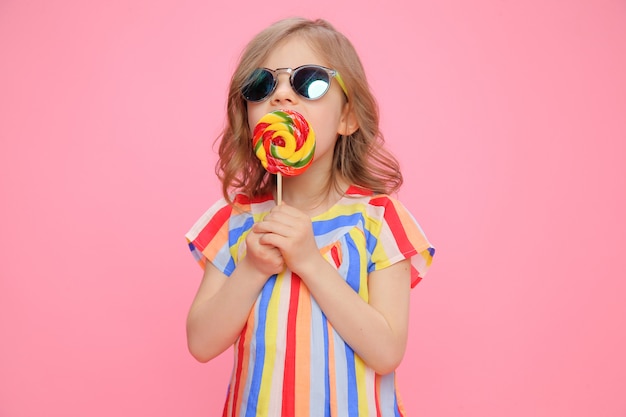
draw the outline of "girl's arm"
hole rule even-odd
[[[187,339],[189,352],[200,362],[206,362],[217,356],[233,344],[239,335],[245,324],[251,309],[268,278],[284,269],[284,264],[279,251],[274,247],[261,243],[261,235],[251,231],[246,238],[247,254],[243,260],[239,263],[229,278],[207,261],[202,281],[190,308],[187,319]]]
[[[345,281],[330,264],[322,258],[317,267],[300,275],[333,326],[342,337],[365,362],[370,367],[379,374],[386,374],[395,370],[403,358],[407,341],[409,308],[410,282],[410,260],[405,260],[384,269],[371,273],[368,279],[369,291],[369,303],[365,302]]]
[[[405,260],[383,269],[371,273],[368,278],[369,292],[369,302],[364,301],[320,254],[315,242],[309,217],[295,208],[283,204],[275,208],[264,220],[252,227],[257,233],[266,233],[264,241],[275,246],[280,250],[286,265],[295,273],[299,275],[335,329],[360,357],[375,371],[380,374],[386,374],[394,370],[402,360],[405,351],[408,329],[410,282],[410,260]]]

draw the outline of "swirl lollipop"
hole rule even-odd
[[[282,175],[293,176],[303,173],[312,163],[315,150],[315,134],[306,119],[299,113],[292,110],[277,110],[264,115],[255,126],[253,133],[253,143],[254,151],[265,169],[269,172],[277,175],[277,197],[279,205],[282,199]]]

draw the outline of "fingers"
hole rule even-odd
[[[271,237],[269,232],[261,232],[263,233],[258,233],[259,236],[258,241],[260,245],[267,246],[277,250],[271,242]]]
[[[246,258],[255,265],[256,269],[261,270],[269,276],[280,272],[284,269],[285,265],[283,257],[279,249],[270,243],[265,242],[267,236],[263,233],[258,233],[254,231],[251,231],[246,238],[247,253]]]
[[[306,230],[311,228],[311,221],[309,217],[299,210],[285,204],[283,204],[273,208],[262,220],[253,226],[253,230],[258,233],[271,233],[286,237],[290,237],[298,234],[298,230]]]
[[[269,245],[268,236],[269,235],[289,236],[292,235],[291,230],[293,226],[292,226],[281,221],[264,220],[264,221],[258,223],[253,226],[253,230],[260,235],[266,235],[262,237],[262,242]]]
[[[288,204],[283,203],[272,208],[269,213],[266,217],[274,218],[279,219],[283,218],[304,219],[309,220],[309,216],[292,206],[286,205]]]
[[[271,245],[280,250],[287,266],[294,260],[300,256],[300,252],[309,252],[317,250],[313,229],[310,217],[296,208],[284,204],[275,207],[259,222],[253,225],[253,232],[260,234],[265,234],[260,241],[264,244]]]

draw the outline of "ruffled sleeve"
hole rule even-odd
[[[371,197],[370,204],[377,213],[377,224],[371,228],[371,257],[369,267],[369,272],[382,269],[405,259],[411,258],[411,284],[412,288],[425,276],[431,264],[436,249],[430,244],[420,226],[408,210],[398,201],[385,195]]]
[[[192,227],[185,236],[193,256],[204,270],[207,261],[211,262],[216,268],[228,276],[232,273],[235,267],[235,263],[230,251],[229,232],[229,220],[232,213],[233,207],[227,203],[223,198],[214,204]]]

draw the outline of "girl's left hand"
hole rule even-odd
[[[265,233],[261,242],[277,247],[281,252],[284,262],[291,271],[301,276],[306,271],[314,271],[315,265],[322,258],[314,238],[311,220],[308,215],[293,207],[283,203],[273,208],[263,220],[253,226],[253,230],[258,233]]]

